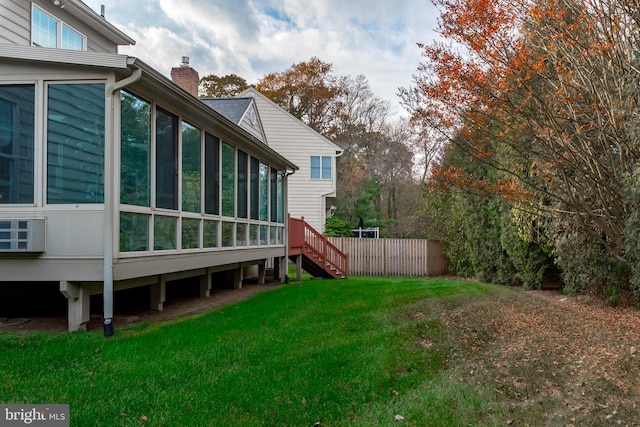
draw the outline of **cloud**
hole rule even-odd
[[[356,76],[362,74],[369,80],[374,94],[397,104],[396,92],[399,86],[410,86],[411,78],[421,59],[416,42],[429,42],[435,35],[433,31],[437,16],[427,0],[305,0],[188,0],[136,0],[136,8],[131,8],[131,0],[111,0],[106,18],[135,39],[138,44],[128,52],[168,75],[171,67],[178,65],[182,56],[190,56],[192,65],[201,75],[212,74],[222,75],[234,73],[254,84],[267,73],[283,71],[293,64],[315,56],[326,62],[333,63],[335,74]],[[84,0],[97,11],[101,0]]]

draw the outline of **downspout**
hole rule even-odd
[[[322,202],[324,206],[324,211],[323,213],[325,224],[327,219],[326,212],[326,199],[329,195],[338,193],[337,192],[337,158],[343,155],[344,154],[344,150],[338,150],[340,151],[336,151],[336,154],[335,159],[336,159],[334,171],[334,177],[335,177],[332,183],[332,191],[331,191],[327,193],[321,194],[322,200]],[[323,227],[324,229],[324,224]]]
[[[283,193],[287,195],[284,200],[284,210],[283,215],[285,215],[284,221],[286,221],[285,228],[285,234],[284,238],[285,244],[285,257],[284,262],[286,266],[287,261],[289,258],[290,240],[289,242],[290,227],[290,216],[288,204],[289,186],[288,178],[295,173],[295,169],[290,171],[286,170],[283,177],[284,183]],[[284,281],[288,285],[289,281],[288,273],[285,273]]]
[[[113,240],[114,222],[114,163],[115,125],[113,96],[115,92],[139,80],[142,75],[142,69],[135,67],[131,76],[107,86],[106,91],[108,97],[107,120],[108,125],[105,130],[105,152],[104,205],[103,244],[103,320],[104,337],[113,337],[115,329],[113,322],[113,295],[114,291],[113,272],[114,244]]]

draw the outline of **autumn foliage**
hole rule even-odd
[[[379,227],[383,236],[404,237],[418,237],[422,231],[411,223],[411,216],[419,202],[420,185],[413,175],[413,154],[411,145],[414,139],[406,122],[390,123],[390,108],[387,102],[374,95],[364,75],[353,76],[335,74],[332,65],[314,56],[307,61],[296,63],[282,72],[273,72],[266,75],[257,83],[256,89],[316,131],[339,146],[342,150],[337,159],[337,175],[336,198],[327,202],[335,206],[334,219],[326,224],[328,231],[335,232],[337,228],[346,236],[351,236],[350,229],[356,228],[361,217],[365,227]],[[336,222],[349,227],[335,227]]]
[[[344,91],[344,87],[341,83],[341,79],[332,73],[332,64],[323,61],[313,56],[310,60],[294,64],[284,72],[273,72],[264,76],[256,86],[257,90],[284,108],[291,114],[301,120],[320,133],[325,134],[330,131],[330,125],[336,112],[334,100]]]
[[[602,248],[602,256],[618,266],[615,272],[626,271],[628,281],[640,298],[640,276],[637,229],[640,223],[636,213],[640,200],[640,190],[636,162],[640,153],[638,139],[640,63],[637,53],[640,46],[640,25],[637,5],[631,0],[435,0],[434,4],[441,9],[440,31],[443,41],[421,46],[425,60],[414,76],[414,85],[400,93],[416,124],[434,130],[456,147],[457,162],[445,159],[455,151],[444,151],[444,160],[433,172],[429,181],[432,193],[444,194],[453,187],[485,197],[499,197],[518,210],[536,218],[535,224],[545,224],[546,241],[560,265],[566,257],[560,251],[563,239],[580,234],[582,242]],[[471,165],[481,163],[493,169],[493,174],[475,174]],[[590,266],[571,266],[584,269],[588,282]]]

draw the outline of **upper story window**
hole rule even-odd
[[[32,29],[31,34],[33,46],[78,50],[86,50],[86,37],[66,24],[62,21],[54,17],[33,4],[32,9]]]
[[[310,161],[310,175],[311,179],[332,179],[332,160],[331,156],[311,156]]]

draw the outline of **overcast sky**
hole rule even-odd
[[[234,73],[246,79],[249,84],[255,83],[268,72],[281,72],[298,62],[305,61],[314,56],[332,64],[334,73],[340,75],[364,75],[368,80],[375,95],[390,101],[396,113],[403,114],[396,95],[398,86],[408,87],[421,59],[420,49],[415,44],[419,42],[428,43],[436,36],[434,31],[438,15],[429,0],[82,0],[99,13],[101,4],[106,5],[106,19],[135,40],[137,45],[119,52],[137,57],[168,76],[171,68],[180,64],[182,56],[188,56],[192,67],[199,72],[200,77],[209,74],[224,75]]]

